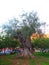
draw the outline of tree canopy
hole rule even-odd
[[[23,37],[26,41],[27,37],[30,37],[33,33],[37,33],[36,32],[40,34],[42,32],[40,28],[40,24],[41,26],[40,21],[38,17],[37,13],[32,11],[33,12],[25,12],[21,14],[23,15],[20,15],[20,19],[14,18],[8,21],[8,23],[3,25],[2,28],[4,31],[5,32],[6,32],[5,40],[3,42],[6,40],[5,44],[6,43],[5,47],[6,46],[11,47],[9,46],[15,47],[17,45],[16,42],[11,38],[17,38],[17,32],[20,31],[22,32],[23,36]],[[8,43],[7,44],[7,42],[8,42]],[[2,45],[2,44],[1,43],[1,45]],[[19,44],[18,43],[18,45],[19,45]]]
[[[9,19],[9,23],[5,25],[3,25],[3,29],[4,29],[8,36],[16,36],[16,33],[18,30],[21,31],[25,39],[28,38],[26,37],[31,35],[31,34],[36,32],[41,33],[40,24],[39,17],[38,19],[37,13],[32,11],[32,12],[27,13],[29,12],[21,13],[23,14],[19,16],[22,16],[20,18],[21,20],[14,18],[10,20]]]
[[[33,35],[32,34],[37,32],[40,33],[42,32],[40,28],[40,24],[41,26],[39,19],[37,15],[37,13],[32,11],[33,12],[25,13],[24,13],[20,16],[22,17],[23,27],[21,29],[25,38],[27,38],[27,36]]]

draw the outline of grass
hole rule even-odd
[[[30,65],[49,65],[49,53],[45,53],[37,52],[32,54],[36,57],[34,59],[30,59]]]
[[[7,55],[3,56],[0,56],[0,65],[13,65],[14,57],[17,55]]]
[[[24,64],[27,60],[28,63],[28,58],[25,62],[25,59],[23,58],[19,59],[21,58],[17,59],[16,56],[16,54],[11,54],[13,55],[6,55],[0,56],[0,65],[24,65]],[[32,54],[36,57],[32,59],[31,57],[29,60],[29,61],[28,65],[49,65],[49,53],[42,53],[38,52],[40,53],[37,52]]]
[[[30,60],[30,65],[36,65],[37,63],[35,60],[31,59]]]

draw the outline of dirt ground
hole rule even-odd
[[[14,65],[29,65],[29,58],[15,58],[14,61]]]
[[[0,65],[30,65],[30,59],[29,58],[17,58],[16,56],[11,56],[10,57],[8,56],[8,59],[7,56],[0,56]],[[32,58],[32,60],[36,61],[36,65],[42,65],[42,60],[43,62],[46,62],[46,63],[49,62],[49,60],[44,57],[41,57],[40,58],[36,56],[34,58]],[[3,64],[3,62],[5,61],[5,62],[12,62],[8,64]],[[5,60],[3,61],[3,60]],[[1,61],[2,60],[2,61]]]

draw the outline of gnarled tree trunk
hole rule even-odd
[[[32,55],[32,54],[30,50],[32,48],[31,45],[30,38],[28,36],[26,40],[24,40],[23,36],[20,31],[17,35],[19,40],[23,47],[23,52],[22,50],[19,54],[18,52],[18,57],[35,57],[33,56]]]

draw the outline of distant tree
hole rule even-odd
[[[9,38],[10,37],[7,37],[0,39],[0,48],[8,48],[6,47],[11,48],[11,47],[14,48],[18,46],[20,46],[20,42],[16,39],[15,41],[15,39],[11,37]]]
[[[35,49],[36,47],[41,48],[42,53],[44,50],[49,48],[49,38],[38,38],[37,40],[36,38],[32,44],[34,45]]]
[[[0,47],[1,49],[6,47],[6,45],[3,37],[0,37]]]

